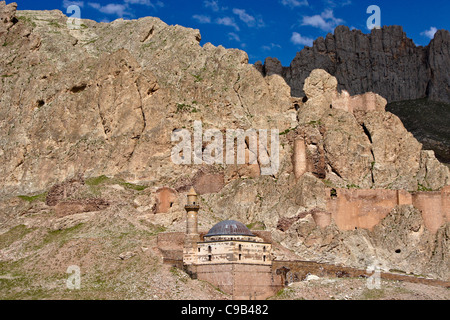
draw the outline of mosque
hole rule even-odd
[[[253,234],[242,222],[231,220],[222,221],[214,225],[202,238],[198,230],[198,213],[200,208],[195,190],[192,187],[187,196],[188,200],[185,207],[186,213],[186,233],[184,238],[183,259],[183,267],[192,277],[209,282],[223,291],[231,295],[235,299],[264,299],[274,294],[275,287],[272,272],[272,244]]]

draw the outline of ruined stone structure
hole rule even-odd
[[[161,188],[156,191],[156,200],[155,213],[167,213],[169,210],[173,205],[177,198],[177,192],[173,189],[165,187]]]
[[[371,190],[357,189],[330,189],[330,197],[327,201],[327,210],[337,225],[341,230],[351,230],[358,228],[371,229],[382,221],[396,205],[412,205],[421,211],[425,226],[430,232],[435,233],[441,226],[450,221],[450,186],[446,186],[441,191],[431,192],[418,192],[410,193],[404,190],[370,189]],[[325,224],[320,227],[325,227]]]

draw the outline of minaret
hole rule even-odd
[[[196,262],[197,252],[197,244],[200,240],[200,236],[198,232],[198,212],[200,208],[198,201],[198,197],[196,192],[192,186],[187,196],[187,204],[185,205],[186,215],[186,230],[184,250],[183,259],[184,264],[192,264]]]

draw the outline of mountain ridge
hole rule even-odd
[[[290,86],[292,95],[298,97],[304,96],[303,89],[304,81],[311,71],[318,68],[323,69],[337,77],[340,90],[346,90],[353,95],[371,91],[384,97],[390,102],[408,100],[414,100],[426,97],[435,101],[450,103],[450,63],[450,34],[448,30],[442,29],[437,31],[434,37],[427,46],[416,46],[412,40],[407,37],[401,26],[385,26],[380,29],[374,29],[366,35],[359,30],[351,30],[346,26],[342,25],[335,28],[334,34],[330,33],[325,37],[320,37],[315,40],[312,47],[306,47],[299,51],[289,67],[283,67],[277,58],[266,58],[264,64],[258,62],[254,65],[266,75],[277,74],[282,76]]]

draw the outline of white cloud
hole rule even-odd
[[[131,14],[127,11],[128,9],[127,5],[121,4],[117,4],[111,3],[104,6],[98,3],[93,3],[89,2],[88,5],[93,8],[105,14],[114,15],[118,15],[116,16],[122,17],[125,15],[129,15]]]
[[[154,8],[159,7],[163,7],[164,3],[159,0],[154,1],[150,0],[123,0],[123,3],[111,3],[104,5],[97,2],[88,2],[87,4],[88,6],[108,15],[115,15],[122,18],[125,16],[133,17],[134,16],[131,9],[130,5],[142,5]]]
[[[237,33],[229,32],[231,33],[228,33],[229,40],[233,40],[239,42],[241,41],[239,35],[235,34]]]
[[[247,24],[248,27],[256,27],[260,28],[265,26],[265,24],[261,16],[256,17],[249,14],[243,9],[234,8],[233,10],[232,10],[234,14],[238,16],[240,20]]]
[[[224,18],[220,18],[216,19],[216,23],[220,25],[230,26],[231,27],[235,28],[236,31],[238,31],[240,30],[239,26],[238,26],[233,18],[229,17],[222,17]]]
[[[334,7],[332,8],[338,7],[342,7],[347,6],[352,4],[352,1],[350,0],[342,0],[338,1],[334,0],[325,0],[327,6],[330,7]]]
[[[208,1],[210,0],[205,0],[204,2],[204,6],[207,8],[211,8],[214,12],[218,12],[220,9],[219,5],[218,0],[214,0]]]
[[[136,4],[145,5],[150,6],[151,4],[150,0],[124,0],[125,3]]]
[[[316,27],[328,32],[332,32],[335,28],[337,25],[341,24],[345,21],[344,20],[334,17],[334,15],[333,10],[327,9],[325,11],[321,13],[321,15],[308,16],[304,16],[303,18],[302,25]]]
[[[420,34],[424,36],[425,36],[431,39],[433,39],[436,32],[437,32],[437,28],[436,27],[432,27],[428,30],[426,30]]]
[[[281,0],[281,4],[285,5],[283,6],[288,6],[292,8],[302,6],[309,6],[309,4],[307,0],[300,0],[302,1],[296,0]]]
[[[154,4],[151,0],[125,0],[123,1],[127,4],[136,4],[143,5],[155,8],[158,7],[163,7],[164,5],[164,3],[160,1],[156,1]]]
[[[238,15],[240,20],[244,22],[248,25],[252,25],[255,23],[256,19],[252,16],[246,13],[247,12],[243,9],[240,9],[234,8],[233,11],[234,14]]]
[[[84,6],[84,1],[75,1],[67,0],[63,0],[63,6],[64,8],[68,8],[69,6],[74,5],[79,6],[81,8],[85,7]]]
[[[293,33],[291,38],[291,42],[296,45],[304,45],[312,47],[314,39],[307,37],[302,36],[300,33],[294,32]]]
[[[269,44],[271,45],[266,45],[262,46],[262,50],[267,51],[269,51],[275,48],[279,48],[279,49],[283,48],[278,44],[272,43]]]
[[[198,14],[192,16],[192,18],[196,20],[200,23],[211,23],[211,18],[209,16],[201,15],[196,15]]]
[[[102,6],[98,3],[94,3],[88,2],[88,6],[89,6],[95,9],[99,10],[101,7]]]

